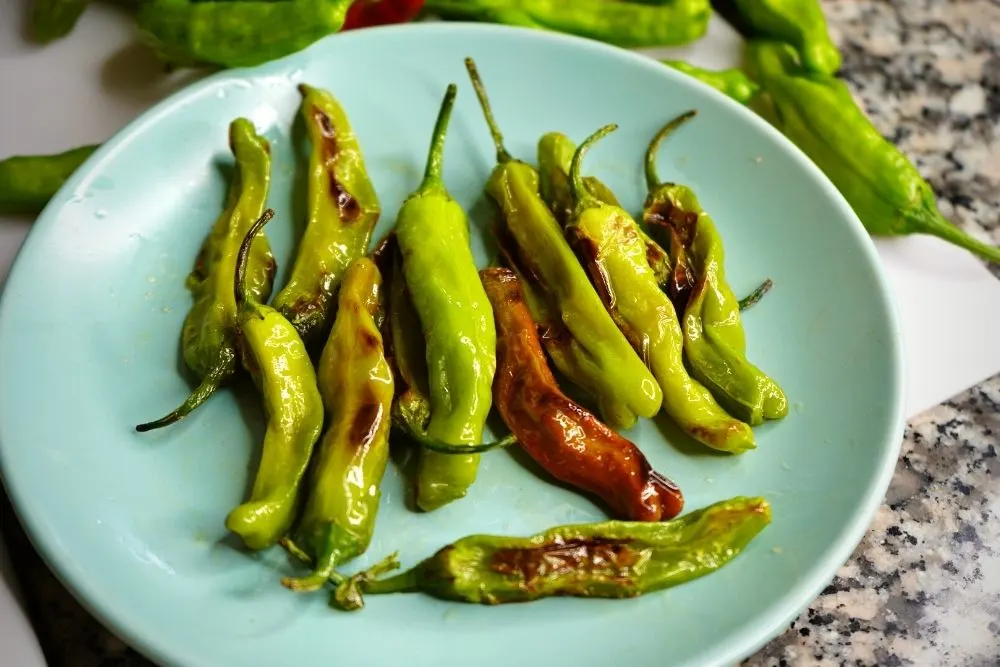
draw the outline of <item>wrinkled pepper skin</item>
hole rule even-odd
[[[751,42],[747,47],[748,69],[764,87],[750,107],[769,121],[804,152],[818,166],[845,197],[870,234],[878,236],[901,235],[917,233],[933,235],[995,263],[1000,263],[1000,248],[975,239],[951,223],[940,213],[933,190],[910,160],[878,131],[854,100],[846,84],[835,77],[801,71],[794,48],[771,42]]]
[[[374,227],[380,216],[380,205],[369,177],[358,140],[343,109],[329,92],[303,84],[298,87],[302,97],[300,113],[312,146],[309,162],[308,189],[308,219],[288,282],[274,298],[273,304],[296,328],[302,338],[308,343],[327,334],[333,318],[336,291],[347,268],[367,251]]]
[[[297,0],[273,2],[246,0],[231,2],[191,2],[184,0],[153,0],[140,4],[136,17],[140,41],[148,45],[161,60],[175,66],[213,66],[225,68],[254,66],[301,50],[318,40],[341,29],[347,11],[353,0]]]
[[[72,174],[99,147],[96,145],[86,145],[57,154],[13,156],[0,161],[0,214],[38,214]]]
[[[842,61],[841,54],[830,37],[825,17],[819,0],[732,0],[740,16],[746,22],[751,32],[750,38],[764,38],[789,43],[801,53],[804,66],[811,72],[833,76],[840,68]]]
[[[694,278],[686,303],[680,305],[685,352],[692,376],[707,388],[728,413],[754,427],[766,420],[780,419],[788,414],[788,402],[781,386],[747,359],[745,336],[740,315],[740,304],[727,283],[724,267],[725,258],[723,244],[712,220],[701,207],[694,192],[686,186],[670,183],[659,183],[654,164],[656,148],[677,125],[679,120],[694,115],[690,112],[666,124],[648,146],[646,164],[647,180],[650,190],[645,203],[643,217],[648,226],[665,230],[683,250]]]
[[[753,430],[745,423],[731,417],[716,401],[708,389],[691,377],[684,365],[684,335],[670,299],[659,286],[645,259],[645,247],[638,233],[638,226],[625,210],[596,200],[584,190],[580,173],[584,156],[591,145],[616,127],[611,125],[595,132],[576,151],[570,172],[577,207],[568,229],[608,309],[622,331],[653,372],[663,392],[663,408],[676,424],[688,435],[711,448],[732,453],[741,453],[755,447]]]
[[[653,470],[641,451],[631,442],[600,422],[596,417],[563,394],[548,366],[534,322],[526,305],[518,279],[512,270],[493,267],[480,273],[494,311],[498,334],[498,370],[494,385],[494,401],[503,419],[528,454],[553,477],[601,498],[619,518],[637,521],[658,521],[676,516],[683,509],[683,496],[675,484]]]
[[[257,134],[252,122],[240,117],[231,123],[229,140],[236,164],[235,174],[229,189],[227,205],[200,249],[195,265],[186,282],[195,300],[184,321],[182,332],[182,349],[185,363],[200,379],[200,383],[181,406],[164,418],[135,427],[142,432],[169,425],[185,417],[207,400],[236,371],[237,359],[236,338],[237,310],[233,288],[238,253],[245,235],[264,210],[270,183],[270,149],[267,140]],[[246,297],[255,302],[265,303],[271,293],[276,265],[265,235],[255,237],[247,263]]]
[[[38,42],[47,43],[68,35],[74,28],[79,18],[91,0],[33,0],[31,20],[33,36]]]
[[[426,171],[422,184],[404,203],[399,212],[395,229],[405,280],[424,335],[431,409],[426,435],[453,445],[475,445],[481,441],[492,403],[491,388],[496,366],[496,335],[492,312],[478,274],[471,248],[468,218],[459,204],[449,195],[441,178],[445,134],[458,87],[452,84],[445,95],[433,135]],[[417,474],[416,501],[421,510],[430,511],[463,497],[475,480],[479,462],[479,454],[451,455],[425,449],[421,451]]]
[[[656,5],[643,5],[638,3],[600,0],[459,0],[427,0],[424,7],[428,12],[446,19],[491,22],[568,33],[597,40],[624,47],[646,47],[684,44],[697,40],[705,34],[712,12],[709,0],[676,0]]]
[[[712,70],[701,68],[679,60],[662,60],[661,62],[714,88],[739,103],[746,106],[759,90],[759,85],[740,69],[734,68],[723,70]]]
[[[249,289],[250,277],[246,270],[254,238],[273,215],[269,208],[250,229],[240,249],[234,280],[234,295],[238,310],[238,338],[241,361],[261,393],[267,423],[261,456],[250,497],[227,515],[225,522],[226,528],[239,536],[250,550],[260,550],[274,545],[291,529],[298,506],[299,490],[315,444],[321,433],[324,419],[323,401],[318,388],[316,374],[304,344],[293,326],[276,310],[255,300]]]
[[[319,390],[326,408],[329,424],[317,451],[305,507],[295,532],[295,545],[310,556],[314,563],[314,572],[305,578],[286,578],[282,583],[295,590],[306,591],[321,588],[333,574],[335,567],[365,552],[371,541],[381,495],[381,483],[389,458],[390,411],[394,392],[393,375],[385,356],[379,321],[382,317],[382,278],[376,266],[370,259],[362,257],[354,262],[346,272],[339,291],[337,316],[322,353],[317,371]]]
[[[472,60],[466,58],[466,64],[497,149],[497,164],[486,183],[486,191],[502,213],[506,233],[510,234],[529,273],[542,287],[558,311],[560,319],[574,341],[593,361],[600,370],[599,380],[605,388],[601,395],[616,398],[615,410],[606,412],[606,404],[601,404],[601,414],[608,422],[624,428],[634,424],[638,416],[651,417],[659,411],[663,398],[655,379],[618,329],[603,305],[553,215],[539,195],[539,180],[537,171],[529,165],[511,157],[503,145],[503,140],[491,111],[484,87]]]
[[[352,581],[362,593],[377,594],[419,591],[444,600],[491,605],[524,602],[555,596],[594,598],[631,598],[675,586],[715,572],[736,558],[771,521],[771,507],[764,498],[736,497],[706,507],[666,522],[635,522],[617,521],[559,526],[527,538],[492,535],[471,535],[447,545],[412,569],[381,581],[364,573]],[[389,569],[381,564],[375,571]]]

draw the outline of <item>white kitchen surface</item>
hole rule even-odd
[[[22,0],[1,0],[0,15],[0,159],[11,154],[57,152],[85,143],[103,142],[148,107],[197,76],[187,71],[164,76],[161,65],[147,52],[133,43],[130,18],[111,6],[91,5],[71,36],[46,47],[35,46],[22,38]],[[969,254],[932,238],[878,239],[877,248],[891,281],[902,320],[906,348],[908,413],[913,416],[1000,371],[1000,282]],[[724,68],[739,63],[741,38],[719,18],[715,18],[705,39],[684,48],[644,51],[648,55],[685,59],[705,67]],[[29,666],[44,664],[23,618],[8,604],[8,589],[0,583],[0,648],[25,651],[25,659],[8,663]],[[2,286],[20,243],[30,228],[31,220],[0,217],[0,282]],[[959,302],[980,308],[957,307]]]

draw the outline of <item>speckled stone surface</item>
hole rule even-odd
[[[813,666],[918,667],[1000,667],[1000,379],[999,375],[909,422],[892,486],[867,535],[832,584],[788,630],[747,661],[745,667]],[[843,75],[881,132],[912,157],[938,194],[943,213],[972,234],[1000,244],[1000,3],[996,0],[824,0],[830,28],[844,55]],[[82,610],[43,566],[16,525],[5,497],[0,500],[0,512],[15,565],[28,592],[28,605],[51,667],[149,667],[149,663],[104,630]]]

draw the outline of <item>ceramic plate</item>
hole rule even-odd
[[[860,539],[888,484],[902,431],[900,339],[894,314],[872,244],[844,200],[803,155],[757,117],[722,96],[645,57],[580,39],[491,25],[426,24],[345,33],[261,68],[221,72],[169,98],[128,126],[88,161],[46,208],[19,255],[0,305],[0,436],[4,481],[35,543],[61,579],[98,618],[162,665],[205,667],[303,664],[388,665],[633,664],[707,667],[735,662],[775,635],[821,590]],[[786,420],[757,429],[758,449],[740,457],[715,455],[682,440],[666,419],[642,422],[629,432],[655,466],[683,485],[689,510],[735,495],[763,495],[773,504],[773,522],[742,556],[715,574],[664,592],[628,601],[557,599],[494,608],[448,603],[418,595],[373,597],[358,614],[334,612],[323,594],[296,595],[278,584],[291,567],[279,548],[254,557],[235,549],[222,526],[227,511],[244,497],[262,430],[259,404],[250,389],[224,390],[183,424],[140,436],[132,426],[174,406],[191,386],[179,358],[179,330],[190,299],[183,281],[224,197],[227,123],[245,115],[271,140],[275,159],[270,204],[280,216],[266,228],[285,278],[300,206],[292,200],[295,163],[290,135],[302,81],[330,89],[342,102],[358,134],[384,209],[377,237],[390,228],[403,197],[417,185],[434,118],[447,83],[459,83],[459,96],[447,145],[445,179],[454,196],[471,214],[474,249],[483,267],[495,253],[483,231],[493,212],[481,191],[495,154],[463,65],[465,55],[476,58],[512,153],[533,160],[538,137],[557,129],[578,140],[610,121],[621,127],[593,150],[586,164],[634,211],[642,202],[641,155],[659,125],[691,107],[701,114],[669,142],[660,159],[663,176],[692,185],[724,235],[730,283],[743,294],[769,276],[776,286],[745,318],[750,355],[782,384],[793,404]],[[406,566],[468,532],[529,534],[560,523],[596,520],[605,516],[589,499],[548,483],[504,450],[484,455],[478,481],[465,499],[430,514],[415,514],[404,507],[405,484],[394,466],[388,470],[375,538],[359,567],[398,549]]]

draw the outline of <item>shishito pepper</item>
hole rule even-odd
[[[71,32],[85,9],[91,0],[33,0],[31,23],[33,34],[36,40],[44,43],[52,41],[65,36]]]
[[[333,574],[335,567],[361,554],[368,548],[373,532],[381,494],[380,487],[389,456],[390,413],[394,390],[393,375],[385,356],[380,326],[382,317],[383,287],[381,275],[372,259],[361,257],[348,268],[339,291],[337,316],[322,353],[317,371],[319,390],[326,408],[329,426],[320,443],[309,482],[308,499],[295,531],[294,547],[308,554],[314,563],[314,573],[303,578],[286,578],[283,583],[294,590],[314,590],[324,585]]]
[[[553,477],[597,496],[610,506],[617,517],[638,521],[657,521],[677,516],[683,507],[683,496],[675,484],[652,469],[642,452],[631,442],[599,421],[595,416],[563,394],[548,366],[533,319],[525,303],[519,280],[513,271],[503,268],[490,268],[480,273],[494,311],[498,334],[498,371],[494,386],[494,400],[503,419],[528,454]]]
[[[567,229],[618,326],[649,366],[663,391],[663,408],[675,423],[692,438],[714,449],[738,453],[754,448],[754,436],[750,426],[728,415],[704,386],[690,376],[684,364],[684,335],[670,299],[659,286],[645,259],[645,245],[640,237],[637,224],[625,210],[599,201],[587,192],[582,181],[581,166],[588,147],[617,127],[609,124],[586,139],[575,152],[570,173],[576,209]]]
[[[73,173],[98,147],[97,145],[86,145],[57,154],[12,156],[0,161],[0,214],[35,214],[39,213]]]
[[[486,184],[486,191],[502,213],[505,233],[509,233],[524,265],[541,286],[573,341],[590,359],[601,375],[592,378],[606,388],[601,394],[615,398],[615,412],[606,413],[602,404],[601,414],[608,422],[620,427],[633,426],[638,416],[651,417],[659,411],[664,397],[655,379],[612,320],[566,239],[557,221],[540,196],[538,172],[531,166],[512,157],[503,145],[503,138],[491,111],[484,87],[472,59],[467,57],[466,64],[497,151],[497,162]]]
[[[788,400],[777,382],[747,360],[745,335],[740,316],[740,304],[727,283],[724,266],[725,259],[723,244],[712,220],[701,207],[694,192],[686,186],[660,181],[655,168],[656,152],[662,141],[695,112],[688,112],[666,124],[650,142],[645,156],[648,191],[643,218],[650,227],[663,229],[671,238],[671,255],[684,257],[687,264],[685,279],[690,279],[689,287],[674,299],[675,308],[681,313],[685,352],[692,376],[707,387],[728,413],[751,425],[758,425],[765,419],[781,419],[788,413]]]
[[[421,592],[446,600],[490,605],[531,601],[556,596],[595,598],[630,598],[675,586],[715,572],[736,558],[771,521],[771,507],[764,498],[736,497],[706,507],[666,522],[643,522],[609,521],[556,527],[527,538],[492,535],[470,535],[444,547],[412,569],[384,580],[375,577],[400,566],[394,556],[345,582],[336,597],[345,610],[363,607],[363,594]]]
[[[741,104],[747,104],[759,90],[759,85],[755,82],[742,70],[738,68],[733,68],[722,70],[711,70],[695,66],[681,60],[662,60],[661,62],[714,88]]]
[[[344,110],[329,92],[302,83],[298,88],[303,98],[299,111],[312,145],[309,161],[307,223],[288,282],[274,298],[273,304],[295,327],[307,343],[326,334],[334,314],[335,294],[341,279],[352,262],[365,254],[380,213],[380,206],[373,186],[369,178],[360,146]]]
[[[871,235],[929,234],[970,251],[991,262],[1000,262],[1000,248],[975,239],[947,220],[939,211],[933,189],[904,154],[882,135],[855,102],[846,84],[835,77],[804,71],[799,64],[798,55],[792,47],[778,42],[751,41],[747,46],[746,57],[748,69],[764,88],[750,106],[770,122],[803,151],[825,174],[844,196]]]
[[[232,287],[238,311],[237,329],[241,361],[261,393],[267,424],[260,460],[250,497],[227,515],[225,523],[227,529],[240,536],[248,549],[259,550],[276,544],[291,528],[298,505],[300,484],[309,463],[313,448],[321,433],[324,418],[323,401],[318,388],[316,374],[304,344],[293,326],[276,310],[257,301],[249,289],[250,280],[247,268],[254,238],[274,214],[269,208],[251,227],[239,250]]]
[[[426,0],[425,9],[430,13],[449,19],[491,22],[569,33],[625,47],[645,47],[682,44],[694,41],[705,35],[712,12],[709,0],[674,0],[665,3],[643,4],[619,0],[476,0]]]
[[[236,336],[237,308],[232,288],[239,249],[248,230],[261,215],[267,199],[270,180],[270,151],[268,141],[257,134],[252,123],[240,117],[230,124],[229,141],[236,163],[235,175],[230,185],[227,205],[200,249],[194,268],[187,278],[187,285],[195,300],[184,321],[182,332],[182,349],[185,363],[200,379],[200,383],[181,406],[163,418],[137,426],[136,430],[143,432],[173,424],[186,416],[206,401],[235,372],[237,364]],[[267,238],[260,234],[254,241],[246,269],[247,274],[246,297],[256,302],[266,302],[271,292],[276,266]]]
[[[789,43],[801,53],[803,63],[809,71],[829,75],[835,74],[841,67],[841,54],[830,37],[826,21],[819,0],[732,0],[740,17],[746,24],[746,30],[751,38],[764,38]]]
[[[441,176],[446,132],[458,87],[451,83],[446,92],[433,133],[424,178],[419,188],[406,199],[399,212],[395,228],[402,269],[425,342],[430,406],[426,436],[449,444],[473,447],[480,443],[491,406],[491,388],[496,366],[496,336],[492,312],[478,275],[470,244],[469,221],[463,209],[448,193]],[[445,454],[422,448],[418,465],[415,500],[419,507],[429,511],[463,497],[476,479],[480,454]]]

